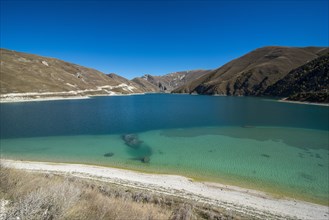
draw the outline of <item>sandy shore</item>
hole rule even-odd
[[[194,182],[187,178],[181,176],[171,175],[165,175],[147,174],[133,171],[89,165],[37,162],[8,160],[2,159],[1,164],[5,166],[18,169],[42,172],[48,172],[63,173],[83,178],[95,179],[131,187],[139,188],[169,195],[177,196],[190,199],[233,210],[255,216],[268,218],[283,219],[289,218],[306,219],[328,219],[329,215],[329,207],[311,203],[289,199],[279,199],[262,192],[231,186],[214,183],[198,182]]]
[[[86,99],[91,98],[88,96],[74,96],[70,97],[58,97],[36,98],[23,97],[13,98],[2,98],[0,99],[0,103],[8,103],[31,102],[48,101],[66,100],[84,99]]]
[[[320,103],[308,102],[294,101],[288,100],[285,98],[277,101],[281,102],[290,103],[296,104],[313,105],[324,106],[329,107],[329,103]]]
[[[103,96],[119,96],[140,95],[144,95],[148,93],[138,93],[122,94],[111,92],[106,93],[108,94],[90,95],[71,96],[69,95],[73,93],[76,94],[84,94],[82,93],[87,91],[83,90],[79,92],[72,91],[68,92],[58,92],[50,93],[52,92],[40,93],[18,93],[4,94],[0,95],[0,103],[9,103],[22,102],[45,101],[67,100],[82,99],[87,99],[92,97]],[[329,107],[329,103],[315,103],[309,102],[291,101],[284,98],[285,99],[275,100],[272,101],[284,102],[287,103],[313,105],[324,106]],[[185,95],[188,93],[175,93],[175,95]],[[55,95],[53,96],[45,97],[41,97],[44,95]],[[216,94],[212,96],[228,96],[226,95],[221,95]],[[100,91],[98,90],[87,90],[90,91]],[[197,94],[189,94],[192,95],[199,95]],[[60,96],[64,94],[66,95],[64,96]]]
[[[8,97],[0,97],[0,103],[9,103],[30,102],[49,101],[68,100],[84,99],[88,99],[93,97],[108,96],[121,96],[138,95],[142,95],[146,93],[133,93],[129,94],[102,94],[98,95],[78,96],[64,96],[44,97],[36,97],[38,98],[26,96]]]

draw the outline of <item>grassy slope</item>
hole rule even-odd
[[[213,71],[173,91],[175,93],[187,93],[210,94],[239,95],[259,95],[266,90],[266,88],[285,76],[290,71],[316,58],[327,50],[327,48],[309,47],[304,48],[282,47],[265,47],[257,49],[241,57],[236,59]]]
[[[324,102],[329,103],[329,97],[328,93],[329,87],[329,54],[327,54],[315,59],[300,67],[289,72],[284,78],[280,80],[270,87],[265,91],[265,95],[283,97],[288,97],[289,100],[300,101],[320,102]]]
[[[35,173],[0,167],[0,198],[11,201],[6,207],[6,219],[16,219],[17,216],[21,219],[109,219],[199,219],[245,219],[247,216],[241,216],[231,211],[227,211],[204,204],[200,204],[194,201],[190,201],[151,192],[97,181],[78,178],[70,175]]]
[[[88,68],[56,59],[8,50],[4,49],[0,49],[1,56],[0,87],[0,94],[13,93],[40,92],[56,92],[73,91],[91,89],[96,89],[101,86],[116,86],[122,83],[128,83],[135,87],[134,92],[143,92],[138,85],[127,80],[121,77],[111,78],[101,72],[94,69]],[[128,92],[122,89],[118,92],[126,93]],[[100,94],[107,93],[103,91],[99,91]]]

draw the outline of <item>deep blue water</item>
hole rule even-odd
[[[105,134],[116,134],[134,132],[140,132],[159,129],[194,127],[207,126],[257,126],[290,127],[324,130],[328,130],[329,108],[324,106],[305,105],[279,102],[259,98],[243,97],[199,96],[159,94],[151,94],[147,95],[99,97],[82,100],[45,101],[39,102],[5,103],[0,105],[0,138],[7,138],[51,136],[68,135]]]

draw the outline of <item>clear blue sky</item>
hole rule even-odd
[[[328,0],[264,1],[186,1],[180,0],[172,1],[104,1],[59,1],[29,1],[1,0],[1,47],[46,56],[54,57],[97,69],[105,73],[114,72],[128,78],[142,75],[147,73],[156,75],[183,70],[216,68],[256,48],[271,45],[294,46],[328,46],[329,8]]]

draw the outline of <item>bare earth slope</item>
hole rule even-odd
[[[271,47],[265,47],[257,49],[245,55],[230,62],[219,68],[208,73],[197,79],[174,90],[173,93],[187,93],[210,94],[235,95],[260,95],[270,86],[288,74],[292,70],[324,54],[328,51],[328,48],[312,47],[299,48],[289,47],[280,47],[275,46]]]
[[[321,102],[325,103],[329,103],[329,52],[327,54],[315,59],[300,67],[291,71],[282,79],[277,82],[273,85],[267,88],[264,94],[269,96],[288,97],[288,100],[298,101]]]
[[[210,72],[210,70],[192,70],[190,71],[183,71],[171,73],[161,76],[154,76],[146,74],[144,76],[133,79],[133,81],[142,84],[147,85],[151,84],[155,86],[159,92],[171,92],[171,91],[192,81],[197,79],[202,76]],[[149,83],[144,83],[147,82]]]
[[[159,87],[155,85],[141,77],[137,77],[137,78],[132,79],[133,82],[137,84],[141,87],[148,91],[153,92],[159,92],[161,91]]]
[[[113,73],[109,73],[111,74],[107,74],[108,77],[113,80],[130,86],[131,88],[132,86],[132,90],[138,90],[138,92],[146,93],[147,92],[155,92],[151,89],[153,88],[145,87],[144,87],[135,82],[131,80],[129,80],[123,77]]]
[[[60,96],[75,96],[98,95],[140,93],[145,91],[138,85],[122,77],[110,77],[94,69],[88,68],[52,58],[43,57],[35,55],[8,50],[4,49],[0,49],[1,55],[1,65],[0,78],[1,98],[5,98],[11,96],[28,96],[32,98],[39,96],[45,97]]]

